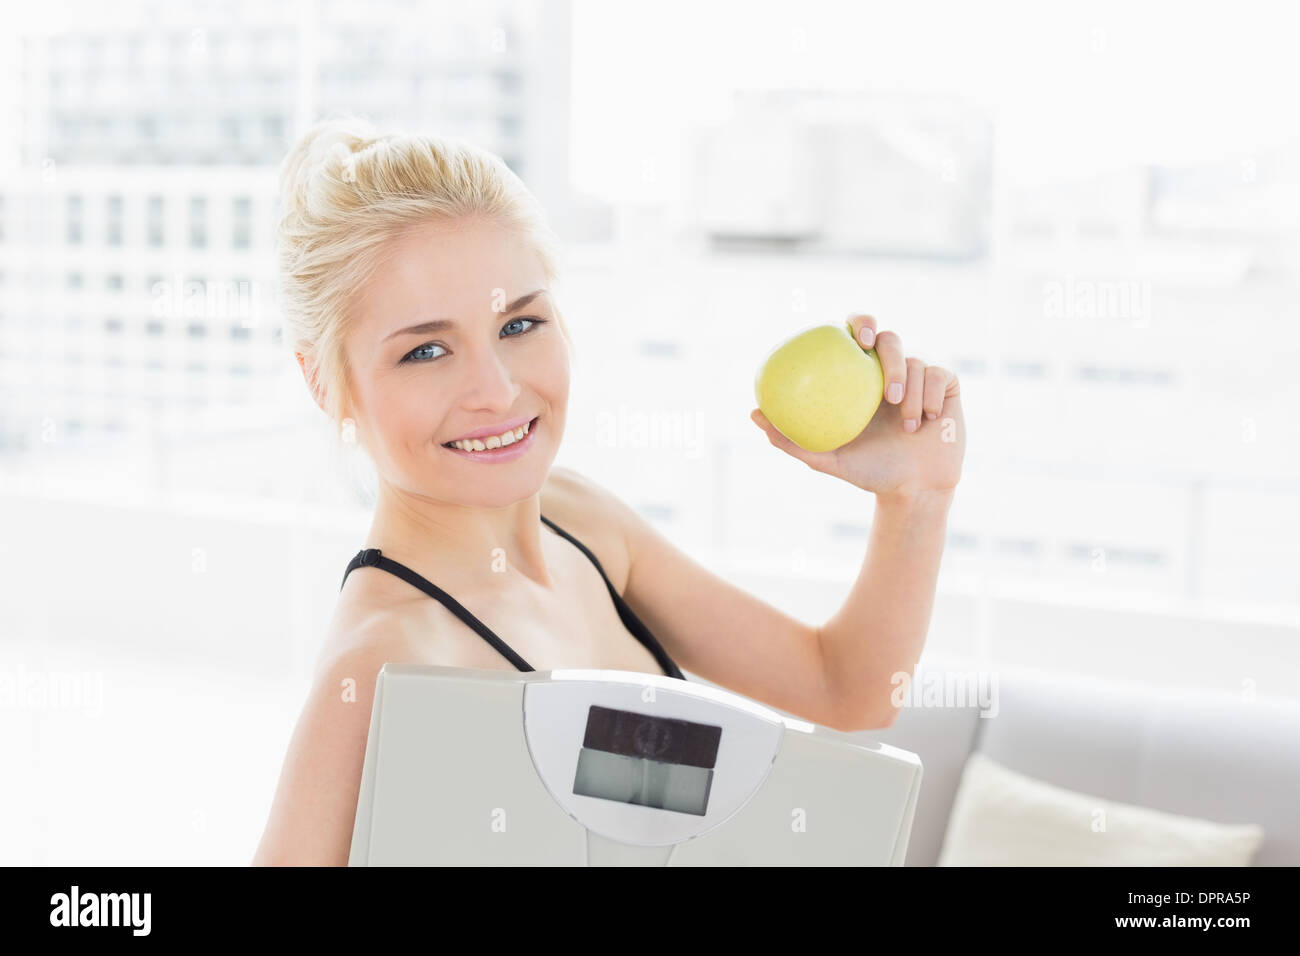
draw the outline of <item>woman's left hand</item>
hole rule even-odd
[[[927,366],[921,359],[904,356],[900,337],[890,330],[876,332],[876,320],[868,315],[853,315],[849,321],[855,338],[864,350],[874,347],[883,371],[885,395],[868,425],[847,444],[827,452],[807,452],[777,430],[759,409],[754,409],[750,418],[767,433],[770,443],[820,472],[830,474],[880,496],[912,497],[930,491],[951,491],[959,481],[965,446],[965,427],[956,374],[939,366]]]

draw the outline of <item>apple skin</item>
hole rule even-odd
[[[780,432],[807,452],[833,451],[852,440],[867,426],[882,401],[884,388],[883,372],[874,348],[865,351],[854,339],[850,322],[823,325],[804,330],[776,346],[762,362],[755,377],[755,396],[759,409]]]

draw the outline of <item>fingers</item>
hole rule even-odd
[[[926,387],[923,391],[920,406],[926,410],[926,418],[932,420],[939,418],[940,412],[944,410],[944,399],[948,393],[948,383],[954,379],[953,373],[940,365],[926,365]]]
[[[877,326],[875,318],[865,314],[854,314],[849,317],[850,326],[856,339],[863,347],[868,349],[874,346]]]
[[[917,432],[922,419],[935,420],[940,415],[949,392],[956,392],[956,374],[939,366],[928,366],[918,358],[904,356],[901,340],[897,333],[887,330],[878,332],[876,318],[867,314],[855,313],[848,317],[849,327],[863,348],[874,348],[881,364],[885,386],[885,401],[900,406],[902,426],[906,432]]]
[[[906,362],[906,372],[905,393],[900,410],[902,415],[904,431],[914,432],[918,429],[923,408],[923,401],[926,376],[926,367],[924,362],[914,357],[907,357]]]
[[[907,376],[907,366],[905,361],[900,337],[892,331],[886,330],[878,333],[875,338],[875,350],[881,364],[885,386],[885,401],[897,405],[903,401]]]

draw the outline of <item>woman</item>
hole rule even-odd
[[[816,469],[876,495],[875,516],[865,565],[844,606],[819,629],[804,624],[698,565],[616,496],[572,469],[552,468],[564,431],[570,380],[570,341],[552,291],[556,244],[534,199],[500,159],[462,142],[376,133],[361,122],[334,119],[306,132],[281,170],[280,270],[286,332],[319,407],[374,460],[378,477],[377,503],[363,550],[350,562],[308,699],[296,726],[255,864],[347,864],[376,676],[386,661],[502,669],[611,668],[681,677],[680,667],[779,709],[840,730],[885,727],[893,720],[891,675],[914,669],[928,627],[951,496],[960,474],[965,429],[954,374],[903,355],[899,338],[863,314],[851,319],[864,348],[876,346],[888,383],[885,401],[863,434],[835,452],[807,453],[783,437],[756,408],[751,417],[774,445]]]

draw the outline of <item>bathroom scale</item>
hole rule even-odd
[[[485,865],[590,866],[838,865],[903,865],[922,775],[921,760],[913,753],[792,718],[723,689],[660,675],[619,670],[573,669],[529,672],[386,663],[377,680],[349,858],[349,866]]]

